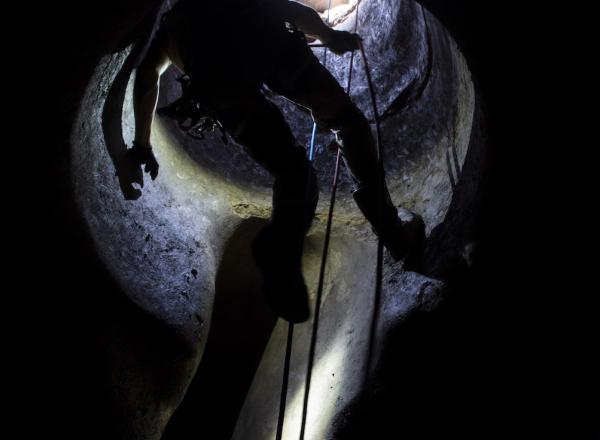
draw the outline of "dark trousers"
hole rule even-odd
[[[242,145],[252,158],[272,174],[275,179],[274,187],[272,224],[288,231],[295,230],[303,237],[310,226],[316,206],[318,193],[314,171],[306,156],[306,150],[297,143],[280,110],[258,90],[234,94],[230,99],[215,101],[218,119],[238,144]],[[375,144],[369,124],[362,112],[357,108],[337,81],[308,49],[303,56],[288,57],[265,83],[272,91],[308,109],[317,124],[334,132],[342,148],[344,160],[358,188],[377,188],[377,157]]]

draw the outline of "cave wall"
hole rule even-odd
[[[598,384],[596,297],[589,289],[589,275],[595,272],[595,261],[586,257],[594,228],[577,210],[594,199],[594,162],[583,160],[581,153],[590,142],[586,137],[595,124],[586,124],[579,110],[589,107],[589,71],[580,68],[593,52],[593,26],[582,25],[594,15],[561,1],[535,1],[517,4],[468,0],[421,0],[450,30],[468,59],[478,90],[485,98],[492,165],[486,171],[493,183],[479,234],[481,242],[471,280],[425,317],[408,319],[390,343],[389,353],[397,353],[396,359],[386,359],[385,399],[380,394],[365,400],[364,411],[351,410],[354,419],[343,438],[388,438],[390,432],[407,439],[458,437],[466,439],[528,437],[596,438]],[[7,409],[5,431],[17,433],[22,438],[125,438],[136,410],[118,404],[127,390],[118,393],[106,378],[118,367],[139,377],[152,376],[144,385],[149,392],[174,376],[170,368],[185,351],[181,337],[144,312],[122,291],[99,257],[73,198],[70,174],[70,132],[83,93],[100,57],[137,41],[157,1],[90,0],[85,2],[5,3],[3,34],[8,51],[3,92],[6,106],[3,161],[7,255],[5,271],[11,284],[4,290],[4,357]],[[143,360],[128,369],[116,361],[129,357]]]
[[[162,166],[159,181],[146,183],[142,197],[135,201],[125,201],[110,156],[131,139],[130,81],[129,74],[141,49],[129,46],[101,58],[88,81],[71,134],[73,183],[78,205],[101,258],[125,295],[134,305],[172,331],[182,340],[189,352],[181,364],[182,373],[177,373],[169,396],[136,394],[133,389],[143,390],[152,381],[135,383],[131,377],[115,375],[111,384],[122,390],[130,404],[123,407],[123,412],[133,416],[128,431],[132,436],[157,436],[182,397],[201,356],[208,332],[215,289],[213,283],[226,242],[246,218],[268,216],[269,190],[267,181],[259,182],[251,192],[240,186],[241,176],[262,175],[249,162],[241,173],[203,168],[201,161],[195,160],[172,129],[159,121],[155,127],[155,143]],[[406,111],[413,109],[414,126],[399,128],[400,113],[390,110],[384,135],[401,143],[387,142],[391,186],[397,203],[424,209],[429,231],[443,222],[453,196],[446,158],[451,142],[458,146],[455,167],[464,161],[476,110],[472,86],[461,56],[435,20],[410,2],[393,3],[379,10],[371,1],[371,10],[364,20],[391,17],[381,29],[394,35],[395,45],[415,36],[403,56],[390,57],[394,46],[378,49],[376,43],[384,40],[377,32],[366,38],[376,76],[382,108],[388,110],[403,91],[409,89],[406,95],[416,97]],[[350,279],[352,273],[344,262],[358,254],[367,260],[374,243],[368,229],[350,202],[346,177],[335,231],[337,247],[332,257],[331,279]],[[388,325],[421,304],[427,308],[440,293],[431,287],[440,283],[406,274],[388,262],[387,296],[400,304],[383,324]],[[413,177],[417,179],[416,187],[427,177],[433,176],[427,188],[434,193],[429,201],[419,194],[411,196],[399,182]],[[317,161],[324,201],[331,175],[331,154],[322,154]],[[336,382],[344,397],[332,406],[339,409],[357,392],[356,378]],[[310,122],[290,107],[285,110],[296,133],[309,133]],[[368,113],[364,80],[358,73],[355,100]],[[343,301],[351,289],[332,285],[332,301]],[[361,237],[356,249],[341,253],[348,237]],[[308,270],[316,262],[317,251],[307,257],[308,282],[314,281],[314,270]],[[139,414],[134,409],[139,401],[155,401],[151,409]],[[311,238],[316,248],[321,239],[322,224],[317,224]],[[341,60],[331,67],[339,78],[343,78],[345,64]],[[406,34],[395,35],[395,19],[406,25]],[[449,131],[457,131],[462,138],[457,142],[447,141]],[[430,136],[426,149],[419,151],[419,137],[426,139]],[[356,310],[363,310],[368,301],[366,295],[359,305],[350,305]],[[355,281],[367,291],[369,277]],[[268,352],[281,351],[280,343],[271,343]],[[412,171],[406,166],[411,153],[415,158]],[[337,334],[332,328],[324,340],[333,340]],[[450,112],[424,112],[429,106]],[[355,319],[347,315],[345,325],[352,327]],[[123,123],[123,141],[115,127]],[[270,407],[267,403],[263,409],[259,404],[250,409],[265,411]],[[123,112],[119,103],[120,94],[125,94]],[[407,146],[407,152],[398,153],[399,144]],[[272,340],[280,339],[281,330],[276,330]],[[442,84],[454,84],[448,94]],[[154,420],[152,429],[143,421]],[[115,370],[137,369],[114,366]],[[434,46],[437,59],[429,53]],[[320,204],[321,219],[325,208]],[[400,278],[402,289],[396,286]]]

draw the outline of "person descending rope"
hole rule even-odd
[[[160,26],[137,70],[134,89],[135,139],[128,153],[131,160],[140,165],[155,179],[159,168],[150,143],[151,124],[156,109],[160,75],[173,63],[182,73],[183,97],[163,110],[163,114],[173,117],[187,130],[203,131],[208,126],[217,126],[225,131],[274,177],[272,214],[270,222],[253,240],[252,249],[255,260],[263,275],[266,301],[278,315],[292,323],[305,322],[310,316],[307,289],[301,272],[301,260],[305,236],[311,226],[318,199],[317,179],[304,147],[298,144],[281,112],[263,93],[263,86],[309,110],[316,124],[334,132],[355,185],[353,196],[358,206],[394,259],[404,261],[405,268],[416,269],[423,247],[425,226],[417,214],[409,224],[403,224],[378,171],[376,146],[368,121],[332,75],[319,61],[307,44],[306,35],[318,39],[336,55],[359,49],[358,35],[335,30],[326,25],[315,10],[298,2],[285,0],[230,0],[208,1],[181,0],[178,4],[163,16]],[[382,218],[379,218],[379,189],[383,191]]]

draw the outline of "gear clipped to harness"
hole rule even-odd
[[[219,130],[221,134],[221,138],[224,143],[228,145],[228,140],[226,132],[223,126],[217,119],[214,111],[204,105],[196,98],[192,92],[192,78],[188,75],[182,75],[177,80],[181,85],[182,92],[181,97],[169,105],[156,110],[159,115],[168,117],[177,122],[179,128],[195,139],[204,140],[206,132],[212,132]]]

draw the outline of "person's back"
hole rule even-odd
[[[207,2],[183,0],[165,15],[161,24],[161,29],[167,32],[175,45],[182,61],[186,73],[193,77],[199,82],[210,82],[213,87],[243,83],[257,85],[264,80],[273,68],[273,64],[285,49],[285,45],[291,37],[285,26],[285,20],[278,13],[277,5],[282,0],[223,0]]]

